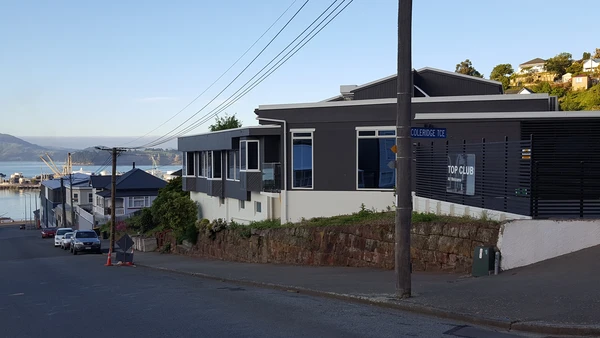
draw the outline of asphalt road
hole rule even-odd
[[[258,337],[483,337],[492,338],[519,337],[513,333],[497,332],[490,329],[473,327],[445,320],[364,305],[282,291],[247,287],[143,268],[129,267],[105,267],[106,255],[88,254],[73,255],[53,246],[52,239],[42,239],[38,231],[20,230],[16,227],[0,227],[0,337]]]

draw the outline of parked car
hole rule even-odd
[[[72,228],[58,228],[54,236],[54,246],[56,247],[60,247],[61,244],[65,234],[70,232],[74,232]]]
[[[56,232],[56,228],[44,228],[43,230],[42,228],[41,234],[42,238],[51,238],[55,236]]]
[[[60,244],[61,249],[66,250],[70,248],[70,245],[72,240],[73,232],[68,232],[67,234],[66,232],[61,242],[61,246]]]
[[[102,253],[101,242],[97,235],[95,231],[91,230],[78,230],[73,232],[71,239],[70,250],[75,256],[79,252],[94,252],[100,254]]]

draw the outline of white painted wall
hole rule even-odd
[[[309,219],[315,217],[326,217],[349,214],[359,211],[363,202],[367,209],[385,210],[388,206],[393,208],[394,202],[393,192],[369,191],[312,191],[308,190],[302,191],[296,191],[292,190],[287,192],[288,204],[288,211],[287,220],[291,222],[297,222],[304,218]],[[284,210],[285,197],[282,202],[282,210]],[[285,218],[284,211],[281,219]],[[281,192],[282,196],[285,196],[285,192]]]
[[[281,199],[278,194],[264,194],[252,192],[250,201],[245,201],[243,209],[239,200],[232,198],[226,198],[221,201],[219,197],[210,196],[204,193],[194,192],[190,192],[190,196],[192,200],[200,204],[202,212],[202,217],[212,221],[219,218],[229,221],[233,220],[238,223],[245,224],[255,221],[260,221],[270,219],[276,219],[281,217],[281,213],[280,209],[281,203]],[[257,209],[257,202],[260,202],[261,206],[260,213]]]
[[[522,215],[487,209],[469,206],[443,201],[419,197],[413,192],[413,211],[423,213],[434,213],[439,215],[458,216],[466,216],[476,218],[481,218],[485,214],[487,218],[500,221],[515,219],[531,219],[531,216]]]
[[[546,220],[514,220],[503,225],[500,232],[497,245],[501,253],[501,269],[506,270],[528,265],[563,255],[600,244],[600,221],[596,220],[584,221],[576,221],[566,220],[562,221]]]

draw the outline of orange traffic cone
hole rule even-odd
[[[107,257],[107,261],[105,265],[106,266],[112,266],[112,253],[110,250]]]

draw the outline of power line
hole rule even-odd
[[[252,49],[275,25],[289,10],[298,0],[294,0],[286,9],[262,34],[230,67],[224,72],[211,84],[203,91],[184,107],[174,115],[154,129],[143,135],[131,141],[127,142],[122,145],[127,145],[147,136],[151,133],[155,131],[169,122],[176,117],[196,101],[204,94],[210,89],[222,78]]]
[[[304,43],[301,43],[307,39],[309,35],[317,29],[319,25],[320,25],[344,3],[341,3],[328,15],[306,36],[293,48],[285,54],[283,58],[274,65],[264,74],[257,80],[252,83],[249,88],[247,88],[240,94],[239,94],[229,102],[226,102],[231,99],[231,97],[210,112],[209,113],[215,112],[209,116],[205,115],[206,118],[187,128],[185,132],[179,134],[179,136],[183,135],[186,132],[192,130],[206,122],[232,105],[244,96],[274,72],[298,52],[305,45],[309,42],[323,29],[345,9],[354,0],[350,0],[342,9]],[[256,75],[243,85],[244,86],[254,79],[258,74]],[[232,96],[238,93],[243,88],[241,88],[236,92]],[[261,70],[262,72],[270,63]],[[224,104],[226,105],[221,108],[218,108]],[[214,111],[218,109],[218,111]]]
[[[339,0],[336,0],[295,39],[281,52],[239,89],[227,99],[218,106],[189,126],[169,138],[162,140],[158,140],[148,146],[155,146],[167,142],[184,134],[192,130],[205,123],[212,118],[232,105],[261,83],[292,57],[309,42],[321,31],[349,6],[355,0],[351,0],[329,20],[325,24],[319,28],[318,27],[330,17],[344,2],[344,0],[320,22],[299,42],[264,74],[251,84],[249,88],[242,89],[255,78],[276,59],[291,45],[299,38],[335,4]],[[243,90],[243,92],[232,99],[233,96]],[[318,28],[318,31],[311,36],[311,34]],[[307,38],[309,39],[303,43]]]
[[[286,23],[277,33],[257,55],[236,75],[234,79],[229,82],[221,91],[199,110],[187,119],[167,133],[165,136],[175,131],[186,123],[198,114],[214,101],[242,75],[256,60],[272,43],[285,29],[294,19],[302,10],[310,0],[306,0],[303,4]],[[134,148],[142,148],[149,144],[157,141],[165,137],[161,135],[161,137],[144,145]]]

